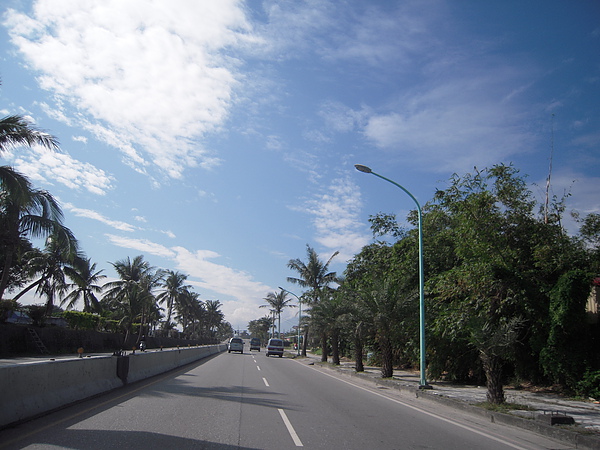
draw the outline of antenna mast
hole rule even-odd
[[[546,183],[545,201],[544,216],[544,223],[547,224],[548,222],[549,197],[549,193],[551,181],[552,168],[554,148],[554,113],[552,113],[551,134],[551,150],[549,166],[549,171]]]

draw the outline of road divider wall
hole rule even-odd
[[[0,367],[0,428],[21,421],[25,420],[78,401],[121,387],[125,384],[142,380],[196,361],[226,350],[226,344],[217,345],[136,352],[126,356],[100,356],[66,359],[49,360],[27,363],[17,363]]]

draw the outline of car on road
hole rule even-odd
[[[280,339],[276,339],[272,338],[274,339],[269,339],[269,340],[266,347],[266,356],[274,355],[278,355],[280,358],[283,356],[284,346],[283,341]]]
[[[260,352],[261,341],[257,338],[252,338],[250,341],[250,351],[254,350],[258,350]]]
[[[228,353],[230,353],[233,351],[238,351],[243,354],[243,350],[244,344],[243,339],[234,337],[229,340],[228,347]]]

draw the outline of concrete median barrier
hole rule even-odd
[[[0,428],[21,421],[34,417],[75,402],[121,387],[125,384],[139,381],[196,361],[226,350],[226,344],[176,349],[154,350],[146,352],[137,352],[128,356],[100,356],[51,360],[35,362],[9,364],[0,367],[0,388],[2,392],[0,399]]]

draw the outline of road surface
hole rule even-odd
[[[22,449],[62,448],[79,449],[167,449],[208,448],[289,449],[301,447],[324,449],[565,449],[569,447],[522,430],[491,424],[395,390],[378,388],[367,382],[344,376],[299,359],[266,357],[262,352],[224,353],[173,372],[140,382],[0,432],[0,449]]]

